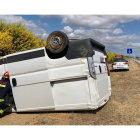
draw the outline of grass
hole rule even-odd
[[[136,94],[140,94],[137,92],[133,93]]]

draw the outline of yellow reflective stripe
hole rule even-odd
[[[0,102],[3,102],[4,100],[5,99],[0,99]]]
[[[9,78],[7,76],[3,76],[3,78]]]
[[[11,106],[11,104],[9,103],[6,105]]]
[[[6,87],[6,85],[4,85],[0,84],[0,87]]]
[[[0,110],[0,114],[2,115],[4,111],[1,109]]]
[[[3,110],[4,111],[5,111],[9,108],[11,107],[8,107]]]

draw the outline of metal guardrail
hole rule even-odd
[[[140,64],[140,60],[136,59],[133,59],[134,61],[135,62],[139,64]]]

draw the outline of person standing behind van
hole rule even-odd
[[[6,72],[5,72],[1,80],[0,81],[0,114],[2,115],[6,109],[10,107],[12,105],[8,103],[9,104],[6,103],[5,98],[9,93],[9,96],[13,96],[12,90],[9,79],[9,75],[8,71]]]

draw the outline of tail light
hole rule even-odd
[[[116,63],[111,64],[114,65],[116,65]]]
[[[126,63],[122,63],[126,65],[129,63],[124,62]]]
[[[96,73],[94,65],[93,57],[88,57],[88,61],[89,71],[92,78],[96,79]]]
[[[108,76],[110,76],[109,67],[108,69],[107,59],[105,59],[105,63],[107,68],[108,74]]]

